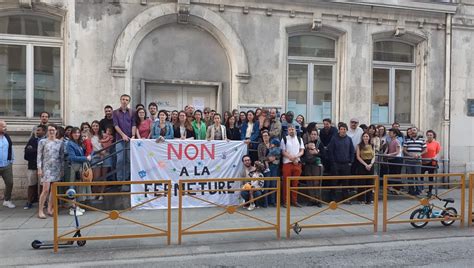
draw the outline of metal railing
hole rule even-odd
[[[473,204],[474,200],[473,196],[474,184],[474,173],[470,173],[469,176],[469,184],[468,201],[469,199],[468,206],[468,225],[469,227],[472,226],[473,216]]]
[[[276,181],[276,187],[259,188],[259,190],[266,191],[266,192],[245,202],[238,205],[223,205],[191,194],[200,193],[211,192],[216,190],[210,189],[197,190],[187,189],[182,185],[189,183],[227,182],[247,182],[252,178],[239,178],[217,179],[200,179],[180,180],[178,194],[179,198],[178,217],[178,244],[181,244],[183,235],[190,235],[235,232],[262,231],[275,231],[277,239],[280,239],[280,178],[272,177],[258,178],[260,180],[269,181],[271,180]],[[183,195],[217,207],[224,210],[210,217],[208,217],[198,222],[187,227],[183,227]],[[191,230],[226,214],[237,214],[267,225],[264,227],[253,227],[231,228],[196,230]],[[276,222],[274,223],[250,214],[238,210],[251,203],[271,195],[272,194],[276,194]],[[246,191],[241,188],[233,188],[229,189],[224,189],[228,192],[235,192]]]
[[[445,173],[446,174],[397,174],[385,175],[383,178],[383,231],[386,232],[388,224],[411,223],[436,221],[455,220],[460,220],[461,228],[464,224],[465,202],[465,175],[461,173],[453,173],[449,174]],[[460,214],[455,216],[419,219],[395,220],[399,217],[413,211],[421,206],[427,206],[431,204],[430,201],[434,200],[436,196],[441,197],[457,189],[460,189]],[[416,202],[416,204],[411,206],[408,208],[391,216],[388,215],[389,211],[388,204],[388,192],[389,190],[393,191]],[[441,193],[431,196],[421,197],[403,192],[401,189],[397,189],[397,187],[416,187],[419,186],[442,186],[453,187]],[[460,182],[441,182],[419,181],[411,178],[424,178],[428,179],[431,177],[458,177]],[[434,205],[432,206],[445,212],[445,208]],[[405,178],[405,182],[401,181]]]
[[[123,159],[128,156],[127,155],[128,151],[130,151],[130,148],[126,146],[129,143],[122,141],[124,140],[120,140],[113,143],[109,146],[98,151],[94,151],[94,155],[100,154],[99,155],[103,152],[107,152],[109,154],[104,157],[101,157],[101,159],[91,161],[91,167],[93,168],[100,167],[100,166],[105,160],[110,159],[114,162],[110,170],[106,174],[99,178],[94,179],[105,180],[111,176],[116,175],[117,171],[118,171],[114,161],[117,155],[122,154]],[[116,145],[118,144],[123,144],[122,148],[124,149],[117,151],[116,149]],[[124,173],[126,168],[124,164],[121,168]]]
[[[372,225],[374,232],[377,232],[378,218],[378,201],[379,181],[377,175],[371,175],[367,176],[334,176],[294,177],[288,177],[286,183],[286,237],[290,238],[291,229],[308,228],[344,227],[354,226]],[[326,205],[328,206],[319,210],[311,214],[293,222],[291,220],[290,192],[296,192],[297,194]],[[330,223],[324,224],[300,224],[300,223],[330,210],[337,210],[337,209],[341,210],[351,215],[366,220],[361,222]],[[373,199],[373,214],[372,219],[363,215],[340,206],[344,203],[371,192],[374,192]],[[299,190],[312,190],[333,190],[340,189],[344,190],[351,189],[362,189],[362,192],[350,195],[338,202],[334,200],[327,202],[322,199],[300,192]],[[363,185],[357,184],[349,186],[344,185],[324,186],[301,186],[295,187],[291,186],[291,181],[295,180],[310,180],[329,181],[334,182],[340,180],[347,180],[352,182],[363,181]],[[368,180],[373,181],[373,183],[366,184]]]
[[[171,180],[152,180],[140,182],[57,182],[52,184],[52,192],[54,212],[53,226],[54,230],[54,252],[58,251],[60,241],[61,242],[76,241],[97,240],[126,239],[166,236],[168,246],[171,242]],[[61,200],[74,206],[101,213],[105,215],[99,219],[70,231],[59,234],[58,217],[58,201]],[[144,205],[160,198],[167,198],[167,221],[166,228],[164,229],[133,219],[123,215],[124,213],[129,212]],[[81,236],[69,236],[79,231],[92,227],[106,220],[116,220],[120,219],[151,230],[154,232],[115,235]],[[80,202],[75,199],[79,197],[100,196],[106,198],[110,196],[123,196],[126,195],[153,195],[153,196],[138,204],[127,209],[106,211]],[[58,194],[58,187],[80,187],[130,185],[141,184],[150,184],[150,183],[167,185],[167,190],[135,192],[118,192],[96,193],[77,193],[72,196],[68,196],[68,194]]]

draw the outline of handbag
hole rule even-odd
[[[93,172],[89,162],[83,162],[80,173],[81,175],[81,180],[84,182],[92,182],[93,178]]]

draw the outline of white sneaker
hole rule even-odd
[[[15,204],[11,203],[13,202],[9,200],[10,201],[5,200],[3,203],[4,208],[5,207],[9,207],[8,208],[12,209],[16,208]]]
[[[251,202],[253,203],[250,203],[249,208],[248,206],[247,210],[251,211],[255,209],[255,203]]]
[[[84,213],[86,210],[80,207],[76,207],[77,211],[82,212],[80,213]]]

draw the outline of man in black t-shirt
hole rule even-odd
[[[105,133],[107,128],[111,127],[113,131],[113,137],[115,137],[115,133],[112,114],[113,110],[112,106],[108,105],[107,104],[104,108],[105,117],[99,122],[100,131],[103,133]]]

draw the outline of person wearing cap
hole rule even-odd
[[[294,112],[292,111],[288,111],[285,115],[285,121],[282,122],[281,127],[282,125],[282,129],[281,133],[282,137],[288,136],[288,125],[291,124],[293,125],[296,131],[297,136],[300,137],[302,136],[302,131],[301,126],[298,122],[294,121]]]
[[[350,126],[348,130],[347,131],[347,137],[348,135],[351,139],[355,150],[358,144],[360,143],[363,132],[364,132],[362,128],[359,127],[359,120],[356,118],[352,118],[350,121]]]

